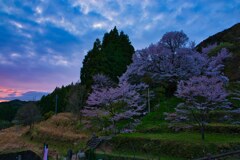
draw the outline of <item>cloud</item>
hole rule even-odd
[[[43,95],[47,95],[49,93],[47,92],[31,91],[18,90],[16,89],[8,88],[1,86],[0,87],[0,102],[1,102],[17,99],[24,101],[40,100]]]
[[[26,101],[36,101],[41,99],[42,97],[43,96],[49,94],[45,92],[44,92],[28,91],[30,92],[23,93],[22,95],[17,96],[13,94],[14,95],[10,95],[7,97],[0,98],[0,102],[2,102],[14,100],[19,99],[17,100]]]
[[[22,92],[17,90],[3,87],[0,86],[0,99],[2,99],[9,96],[18,96],[22,95]]]

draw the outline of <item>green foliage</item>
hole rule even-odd
[[[240,100],[237,100],[232,97],[236,97],[237,96],[233,94],[237,91],[240,91],[240,83],[238,82],[230,82],[227,87],[228,90],[230,94],[228,98],[231,103],[232,103],[233,109],[235,109],[240,108]]]
[[[44,120],[45,119],[46,120],[52,117],[55,113],[56,112],[50,111],[46,113],[43,115]]]
[[[31,102],[28,103],[19,109],[16,114],[15,121],[19,124],[25,125],[29,125],[30,127],[31,128],[34,123],[40,120],[41,120],[41,116],[40,112],[35,104]]]
[[[14,118],[17,112],[17,110],[27,103],[28,102],[17,100],[12,100],[14,101],[4,102],[0,103],[0,120],[8,121],[11,122]]]
[[[76,83],[75,86],[74,84],[70,90],[68,97],[68,102],[66,110],[71,112],[79,117],[81,121],[82,116],[80,110],[82,110],[84,107],[86,99],[87,99],[87,95],[86,88],[85,86],[80,84],[81,83]]]
[[[176,108],[177,104],[181,102],[181,100],[175,97],[170,97],[172,98],[159,98],[159,104],[156,108],[155,106],[155,110],[149,113],[141,119],[141,124],[137,126],[137,130],[144,132],[144,130],[148,130],[152,128],[155,128],[156,125],[158,129],[160,125],[160,130],[161,130],[167,127],[166,126],[162,127],[161,125],[165,123],[164,117],[165,119],[164,112],[171,112],[175,111],[175,106]]]
[[[230,50],[234,48],[234,44],[227,42],[223,42],[218,45],[218,46],[211,50],[208,54],[210,56],[215,56],[224,48],[226,48]]]
[[[233,112],[227,111],[213,111],[209,113],[209,119],[211,119],[211,122],[220,123],[230,123],[234,121],[240,121],[240,113]],[[225,117],[227,118],[224,118]]]
[[[71,143],[73,142],[62,141],[58,139],[59,140],[55,140],[51,138],[41,137],[37,137],[33,135],[34,137],[35,138],[31,139],[33,133],[32,132],[36,132],[35,129],[30,133],[32,134],[29,133],[25,135],[24,136],[24,137],[28,142],[40,146],[44,145],[43,144],[43,142],[47,143],[49,147],[50,148],[57,151],[59,154],[60,152],[60,157],[65,156],[66,156],[68,150],[69,150],[70,147],[75,153],[79,151],[79,148],[84,148],[85,144],[85,141],[78,142],[77,144]],[[52,158],[55,159],[55,158],[56,157]]]
[[[239,134],[240,132],[240,125],[233,125],[225,124],[213,123],[215,124],[210,124],[205,126],[205,131],[207,131],[209,133],[218,133],[233,134]]]
[[[209,45],[216,43],[219,45],[214,49],[211,51],[210,55],[215,55],[217,51],[224,47],[228,49],[232,54],[232,56],[226,60],[224,72],[230,80],[231,81],[233,81],[240,80],[240,38],[239,40],[240,34],[240,23],[239,23],[223,31],[209,37],[196,46],[197,50],[200,51],[201,51],[203,47],[207,47]]]
[[[81,84],[86,85],[87,89],[89,90],[93,81],[92,76],[98,73],[101,73],[106,75],[116,82],[118,81],[118,77],[122,75],[125,71],[127,69],[127,65],[129,65],[132,61],[132,56],[134,52],[134,50],[133,46],[132,46],[128,36],[122,32],[121,31],[119,35],[117,28],[116,27],[108,33],[105,33],[102,43],[99,39],[96,39],[92,48],[85,57],[83,61],[83,66],[81,69],[81,74],[80,76],[81,80]]]
[[[170,128],[169,130],[168,123],[154,124],[148,123],[150,124],[146,124],[137,126],[137,131],[141,133],[161,133],[172,132]]]
[[[155,134],[151,134],[134,133],[130,134],[125,134],[112,138],[112,144],[115,150],[126,152],[127,151],[135,150],[135,152],[148,153],[154,155],[159,155],[163,154],[181,157],[188,158],[194,158],[201,157],[209,153],[214,154],[230,150],[234,149],[232,148],[239,149],[240,147],[240,139],[238,135],[228,137],[223,134],[208,134],[206,139],[203,144],[201,140],[199,134],[189,133],[183,133],[173,134],[169,133]]]
[[[11,127],[11,126],[14,124],[8,121],[0,120],[0,130],[3,129]]]
[[[181,158],[169,156],[162,155],[160,156],[149,155],[148,153],[137,153],[133,151],[123,152],[116,152],[110,153],[102,151],[97,151],[96,154],[97,159],[101,159],[116,160],[151,160],[155,159],[162,160],[183,160],[185,159]]]
[[[110,120],[110,116],[103,116],[101,117],[92,117],[91,120],[91,127],[89,128],[93,133],[100,132],[103,134],[108,135],[106,134],[110,134],[110,132],[104,129],[111,125],[112,122]]]
[[[44,115],[46,113],[51,112],[49,111],[55,112],[56,100],[56,96],[58,96],[58,107],[57,111],[58,113],[63,112],[65,111],[68,103],[68,96],[71,89],[71,88],[75,85],[71,84],[67,86],[63,86],[60,88],[57,87],[52,93],[42,97],[40,101],[38,101],[37,105],[39,106],[42,114]]]
[[[226,42],[235,43],[240,41],[238,38],[240,34],[240,23],[238,23],[233,26],[216,34],[209,37],[203,41],[199,44],[198,44],[196,48],[200,50],[202,46],[203,47],[207,47],[210,44],[218,43],[219,44],[222,42]]]

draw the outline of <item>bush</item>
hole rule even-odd
[[[240,142],[232,143],[234,142],[228,142],[230,143],[225,142],[221,143],[222,142],[210,142],[204,144],[200,141],[195,141],[193,138],[193,141],[173,140],[169,138],[164,137],[166,138],[157,139],[146,137],[135,137],[121,136],[117,136],[112,139],[111,142],[114,148],[114,150],[125,152],[130,151],[135,152],[146,153],[154,155],[169,155],[178,157],[189,158],[194,158],[206,156],[209,153],[214,154],[221,153],[235,149],[239,149],[240,147]],[[199,138],[200,140],[200,135]]]
[[[15,119],[15,121],[19,123],[20,124],[25,125],[29,125],[31,129],[35,122],[37,122],[41,120],[41,115],[39,110],[36,105],[37,104],[35,104],[31,102],[30,102],[18,109]]]
[[[205,129],[207,132],[214,133],[224,133],[235,134],[239,134],[240,132],[240,125],[234,125],[218,124],[209,124],[208,126],[207,124]]]
[[[50,111],[46,113],[45,113],[43,117],[44,117],[45,121],[46,120],[52,117],[55,113],[56,112]]]
[[[210,123],[205,126],[205,132],[210,133],[218,133],[235,134],[239,134],[240,132],[240,125],[223,124],[217,123]],[[173,124],[169,125],[169,127],[171,130],[172,131],[176,131],[195,132],[200,132],[200,127],[196,124],[192,125],[188,125],[181,123],[176,123],[178,124]],[[159,132],[153,132],[156,133],[161,133]]]
[[[210,111],[209,118],[211,121],[212,122],[216,122],[229,123],[233,123],[235,121],[240,121],[240,113],[228,111],[212,111],[211,113]]]
[[[167,132],[171,132],[171,129],[169,129],[168,124],[169,123],[163,123],[155,125],[148,124],[150,125],[144,125],[144,127],[140,126],[142,125],[137,126],[137,128],[136,128],[138,132],[143,133],[160,133]]]
[[[8,121],[0,120],[0,130],[3,129],[11,127],[13,124],[12,123]]]

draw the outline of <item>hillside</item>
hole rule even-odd
[[[54,157],[58,154],[61,155],[65,155],[70,147],[75,152],[84,147],[86,141],[88,138],[87,134],[83,132],[77,124],[78,124],[76,120],[72,114],[68,113],[61,113],[56,115],[55,115],[50,118],[35,125],[32,131],[30,131],[28,126],[25,127],[21,126],[16,126],[0,131],[0,153],[18,152],[24,150],[31,150],[35,152],[40,155],[42,154],[42,149],[43,143],[48,143],[50,152],[50,157]]]
[[[12,100],[14,101],[4,102],[0,103],[0,111],[1,109],[0,116],[0,120],[10,121],[13,120],[14,117],[16,113],[19,108],[20,107],[26,104],[28,102],[17,100]]]
[[[197,50],[201,51],[201,48],[206,47],[209,45],[217,43],[218,45],[214,51],[215,53],[221,49],[222,48],[227,48],[232,54],[232,55],[225,63],[226,67],[225,68],[225,74],[229,77],[230,81],[233,81],[240,80],[240,23],[237,23],[231,27],[213,35],[204,40],[197,45]]]
[[[233,43],[240,42],[240,23],[238,23],[229,28],[215,34],[211,36],[210,36],[206,39],[199,43],[197,47],[205,47],[209,44],[218,43],[218,44],[222,42],[226,42]]]
[[[0,103],[0,130],[4,128],[5,128],[9,127],[13,125],[12,122],[12,121],[14,118],[16,114],[18,109],[25,105],[27,102],[28,104],[28,102],[17,100],[12,100],[14,101],[4,102]]]

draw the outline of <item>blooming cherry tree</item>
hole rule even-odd
[[[201,76],[199,77],[193,77],[186,81],[180,81],[178,85],[178,88],[176,92],[176,96],[183,99],[185,101],[184,103],[180,103],[176,108],[176,112],[172,114],[167,114],[167,120],[169,120],[173,122],[185,122],[189,120],[189,116],[191,115],[198,124],[201,129],[202,140],[203,139],[204,141],[204,131],[205,125],[207,122],[207,118],[210,111],[218,109],[225,109],[229,108],[229,103],[226,98],[227,94],[226,90],[224,88],[224,84],[225,82],[219,77],[213,77]]]
[[[87,102],[88,107],[85,109],[92,110],[102,110],[110,116],[110,120],[112,121],[112,125],[115,126],[115,122],[120,120],[123,119],[127,119],[144,114],[145,106],[144,98],[140,95],[139,91],[146,88],[146,85],[145,85],[141,83],[137,85],[131,85],[127,80],[126,74],[125,74],[119,78],[119,82],[118,86],[114,87],[99,87],[99,86],[95,84],[93,88],[93,92],[89,95]],[[87,111],[84,112],[88,113],[92,113],[93,112]],[[92,116],[96,115],[94,111]]]

